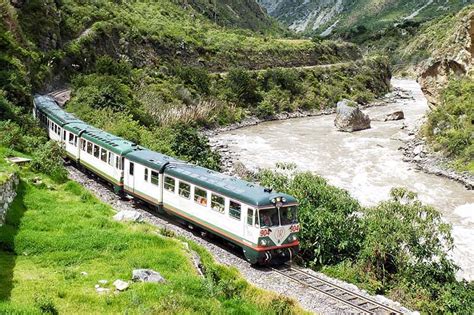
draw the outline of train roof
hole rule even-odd
[[[73,115],[63,110],[52,97],[48,96],[35,96],[35,99],[34,99],[36,107],[48,116],[49,118],[62,127],[66,124],[73,123],[85,123]]]
[[[132,142],[106,132],[94,127],[89,126],[81,135],[81,137],[87,140],[113,152],[120,155],[124,155],[134,150],[138,150],[138,146]]]
[[[156,152],[145,149],[140,147],[140,149],[129,153],[126,156],[127,159],[134,162],[139,163],[146,166],[150,168],[159,171],[167,163],[176,163],[180,161],[169,156]]]
[[[297,203],[296,199],[289,195],[267,190],[263,187],[249,182],[198,166],[178,161],[176,164],[172,163],[166,167],[165,174],[167,174],[191,183],[210,190],[220,194],[256,207],[273,206],[272,199],[278,197],[285,197],[287,205]]]

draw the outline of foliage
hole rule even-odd
[[[416,194],[398,188],[391,191],[392,199],[381,203],[375,207],[365,210],[364,229],[366,234],[360,254],[360,261],[364,266],[365,270],[373,275],[376,280],[380,281],[385,285],[394,277],[410,280],[412,284],[416,284],[426,287],[433,283],[446,283],[456,281],[454,276],[457,268],[446,253],[453,248],[453,242],[450,231],[451,227],[443,222],[440,212],[429,206],[424,205],[416,199]]]
[[[357,215],[361,208],[357,201],[349,196],[347,192],[329,185],[323,178],[309,173],[296,173],[292,178],[284,169],[286,165],[280,165],[279,171],[275,172],[265,170],[259,173],[257,178],[262,185],[272,187],[277,190],[285,192],[294,196],[299,200],[299,220],[301,225],[300,238],[301,256],[311,265],[316,266],[337,263],[349,258],[353,258],[358,252],[362,242],[362,238],[360,226],[361,222]]]
[[[192,161],[197,164],[205,166],[211,169],[219,169],[220,162],[220,158],[218,154],[210,150],[207,138],[200,135],[198,133],[194,128],[184,125],[175,125],[174,130],[175,136],[171,146],[171,148],[178,156],[182,157],[187,161]]]
[[[53,179],[58,182],[64,182],[67,178],[67,173],[63,165],[63,158],[65,155],[64,149],[59,146],[55,141],[50,140],[35,151],[31,162],[31,166],[32,170],[43,173],[49,175]]]
[[[259,94],[257,82],[250,72],[246,71],[242,69],[232,69],[228,74],[225,81],[226,87],[228,89],[227,94],[227,99],[232,102],[234,102],[242,106],[250,107],[258,103],[261,99],[261,95]]]
[[[474,143],[473,139],[474,129],[474,106],[474,79],[468,76],[462,79],[451,79],[449,84],[442,94],[441,103],[428,114],[428,119],[424,127],[424,131],[430,140],[434,149],[442,152],[446,155],[456,160],[458,168],[463,169],[467,169],[474,173],[473,165],[470,165],[474,159]]]
[[[392,189],[392,199],[379,203],[376,207],[364,208],[345,191],[327,184],[325,180],[313,174],[295,172],[296,165],[278,164],[276,171],[264,170],[256,175],[261,184],[296,196],[300,204],[299,209],[301,258],[315,268],[321,269],[324,273],[358,285],[373,293],[385,294],[409,307],[428,313],[449,313],[470,314],[474,308],[474,287],[472,282],[456,281],[455,274],[457,267],[448,254],[453,246],[450,226],[443,221],[439,211],[416,200],[416,194],[401,188]]]

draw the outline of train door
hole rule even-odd
[[[125,164],[127,164],[125,168],[124,184],[127,188],[129,190],[132,192],[136,191],[135,190],[135,163],[132,162],[127,160],[128,163]]]
[[[255,209],[249,207],[248,206],[246,215],[246,219],[244,223],[245,229],[244,227],[245,233],[245,235],[247,239],[252,241],[256,241],[258,236],[257,233],[258,233],[258,229],[256,228],[257,224],[256,225],[257,219],[257,214]]]

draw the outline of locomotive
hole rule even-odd
[[[62,109],[52,97],[37,94],[34,98],[33,114],[47,131],[49,138],[60,143],[64,149],[68,158],[111,184],[117,194],[126,194],[144,201],[158,211],[174,216],[187,223],[218,236],[242,248],[246,259],[252,264],[268,265],[282,263],[290,260],[298,253],[299,247],[298,233],[300,228],[297,218],[297,200],[293,197],[264,187],[155,152],[89,125]]]

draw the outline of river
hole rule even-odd
[[[295,163],[299,170],[311,171],[324,177],[332,184],[347,190],[364,205],[370,206],[388,198],[391,187],[405,187],[417,193],[420,200],[437,208],[441,211],[445,220],[453,225],[453,234],[455,245],[452,256],[461,269],[457,276],[474,281],[474,191],[469,191],[461,184],[446,178],[424,173],[416,168],[413,164],[403,161],[403,153],[399,148],[404,144],[400,139],[410,137],[410,131],[418,125],[428,109],[427,102],[419,86],[415,81],[406,79],[392,79],[392,85],[409,93],[413,98],[401,98],[384,106],[371,107],[364,110],[372,119],[381,118],[397,110],[404,110],[405,120],[384,122],[380,120],[372,121],[372,129],[351,133],[338,132],[333,125],[335,115],[329,115],[269,122],[221,133],[212,137],[211,141],[226,144],[233,155],[250,169],[275,167],[276,162],[288,162]]]

